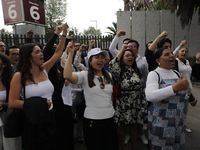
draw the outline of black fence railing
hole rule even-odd
[[[109,36],[109,35],[107,36],[73,36],[71,39],[76,42],[81,42],[79,43],[88,45],[90,40],[95,40],[94,47],[98,47],[104,49],[108,48],[113,38],[113,36]],[[10,34],[0,34],[0,40],[1,40],[5,43],[7,47],[10,46],[15,45],[20,47],[26,43],[27,36],[26,35]],[[33,42],[37,42],[43,45],[48,42],[48,38],[49,39],[51,35],[34,35],[33,38]]]

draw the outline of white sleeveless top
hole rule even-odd
[[[5,102],[6,100],[6,90],[2,90],[4,91],[0,91],[0,101],[1,101]]]
[[[46,80],[35,84],[26,85],[25,88],[25,95],[26,99],[30,98],[31,97],[38,96],[44,98],[46,98],[52,102],[52,96],[54,91],[54,87],[52,83],[51,83],[49,79]],[[22,88],[22,92],[21,95],[23,99],[24,97],[23,90]],[[44,69],[44,73],[48,76],[46,71]],[[53,103],[50,108],[49,109],[49,110],[53,108]]]
[[[2,90],[4,91],[0,91],[0,100],[1,102],[5,102],[6,100],[6,90]],[[0,112],[0,126],[2,126],[3,125],[5,120],[6,112]]]

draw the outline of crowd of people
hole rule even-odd
[[[125,38],[121,48],[117,49],[119,39],[127,33],[120,29],[107,49],[101,49],[94,46],[94,40],[88,41],[88,45],[69,39],[74,33],[68,30],[68,26],[66,23],[56,27],[55,31],[45,45],[41,45],[32,41],[33,30],[26,31],[28,35],[27,43],[20,47],[13,45],[7,47],[3,41],[0,41],[0,149],[5,150],[56,150],[65,149],[74,150],[74,136],[78,142],[84,142],[87,150],[126,150],[126,145],[130,140],[131,146],[131,150],[137,150],[137,145],[136,141],[139,137],[143,144],[147,145],[150,150],[159,150],[163,149],[178,150],[183,150],[185,147],[185,132],[193,132],[187,124],[188,103],[195,107],[198,101],[193,92],[191,79],[192,77],[199,81],[200,79],[200,53],[197,53],[195,63],[191,65],[187,57],[188,52],[187,41],[183,40],[173,52],[171,39],[167,38],[168,32],[164,31],[153,40],[147,43],[144,57],[139,55],[139,42],[135,39]],[[4,125],[8,114],[7,112],[8,108],[23,109],[25,114],[24,127],[22,136],[9,138],[4,136]],[[46,119],[38,120],[33,123],[26,117],[29,115],[38,116],[42,116],[41,111],[46,113]],[[36,111],[29,113],[29,108]],[[41,99],[34,99],[38,97]]]

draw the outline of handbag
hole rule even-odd
[[[17,137],[21,136],[23,132],[24,122],[24,117],[23,110],[21,109],[11,109],[10,107],[7,111],[8,113],[4,126],[4,136],[7,138]]]
[[[24,116],[23,109],[8,108],[7,112],[7,116],[4,124],[4,136],[7,138],[17,137],[22,136],[23,131],[24,127]],[[25,85],[23,86],[24,90],[24,100],[25,98]]]
[[[113,93],[112,94],[113,98],[117,99],[116,98],[118,99],[119,98],[121,97],[121,85],[119,84],[114,84],[113,87]]]

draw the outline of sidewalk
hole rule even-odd
[[[192,133],[186,133],[186,150],[200,150],[200,85],[194,85],[193,89],[194,95],[198,98],[198,102],[196,106],[194,107],[193,107],[190,105],[189,104],[187,119],[187,125],[192,131]]]
[[[200,85],[194,85],[193,90],[194,94],[198,99],[199,100],[196,106],[194,107],[193,107],[190,105],[189,104],[187,119],[187,125],[192,131],[192,133],[186,133],[186,149],[184,150],[200,150]],[[79,143],[75,141],[75,150],[86,150],[84,143]],[[138,142],[137,149],[140,150],[148,150],[147,146],[143,144],[142,143],[139,139]],[[127,150],[130,150],[131,146],[129,142],[127,145]]]

